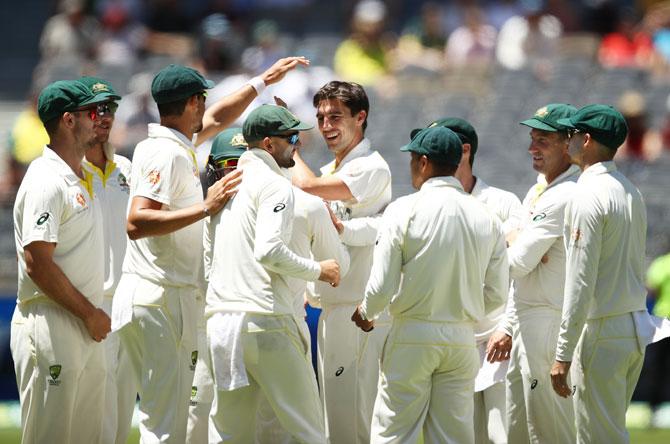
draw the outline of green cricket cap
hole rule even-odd
[[[152,82],[151,89],[152,96],[157,104],[170,103],[190,97],[214,86],[214,82],[206,79],[196,70],[182,65],[170,64],[157,73]]]
[[[467,121],[461,118],[453,117],[449,117],[436,120],[427,126],[427,128],[440,127],[445,127],[455,132],[460,139],[462,143],[467,143],[471,145],[471,156],[476,153],[478,146],[478,136],[473,126]],[[420,129],[414,129],[410,134],[410,138],[412,138],[422,130]]]
[[[212,144],[210,155],[214,161],[229,158],[239,158],[247,149],[248,145],[242,133],[242,128],[236,127],[232,128],[229,128],[223,131],[216,136]]]
[[[65,112],[73,111],[77,109],[91,104],[103,102],[108,100],[95,95],[82,83],[76,80],[60,80],[47,85],[41,92],[38,98],[38,113],[40,120],[44,123],[61,116]]]
[[[302,131],[312,129],[313,126],[302,122],[292,113],[286,108],[279,106],[266,104],[254,109],[247,117],[243,125],[243,134],[246,141],[251,142],[261,140],[265,137],[280,135],[292,131]]]
[[[622,145],[626,138],[628,133],[628,127],[622,114],[612,106],[599,104],[591,104],[579,109],[573,116],[564,119],[560,119],[559,123],[573,129],[588,133],[598,142],[611,149],[615,150]]]
[[[460,163],[462,155],[462,141],[455,132],[450,129],[440,126],[422,129],[413,137],[409,144],[401,147],[400,151],[408,151],[427,156],[429,159],[441,161],[456,166]]]
[[[577,108],[569,104],[553,103],[542,107],[537,110],[532,118],[520,122],[520,124],[536,129],[550,132],[565,131],[569,128],[562,124],[558,123],[560,119],[568,118],[572,116],[577,112]]]
[[[113,87],[110,83],[103,79],[95,77],[89,76],[85,76],[78,79],[78,81],[82,83],[89,88],[92,93],[97,97],[102,97],[108,100],[112,101],[116,101],[121,100],[121,96],[117,94]]]

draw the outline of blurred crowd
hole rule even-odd
[[[557,53],[573,52],[589,57],[606,69],[637,69],[647,71],[653,82],[670,82],[670,1],[638,0],[497,0],[406,1],[400,0],[348,0],[331,4],[312,0],[59,0],[41,32],[39,43],[41,58],[35,70],[27,108],[18,117],[12,129],[0,194],[12,195],[28,163],[38,155],[47,139],[35,111],[36,96],[43,86],[54,79],[93,75],[109,79],[123,95],[111,141],[121,153],[131,157],[134,145],[145,136],[147,122],[157,121],[157,111],[148,94],[153,73],[171,61],[192,65],[219,83],[212,96],[213,100],[232,91],[279,58],[290,54],[304,55],[312,59],[313,69],[294,72],[277,93],[299,114],[303,107],[311,113],[311,96],[320,85],[334,78],[356,81],[384,95],[394,95],[402,86],[398,74],[416,72],[437,76],[458,72],[487,76],[494,69],[529,70],[541,82],[551,82]],[[650,127],[643,91],[622,91],[619,106],[629,120],[631,134],[620,156],[652,161],[670,147],[670,117],[658,128]],[[333,49],[326,58],[323,49],[331,44]],[[259,97],[259,102],[272,101],[272,97]]]

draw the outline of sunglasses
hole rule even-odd
[[[299,141],[299,133],[292,133],[294,134],[286,135],[278,135],[275,137],[279,137],[284,139],[287,140],[290,145],[296,145]]]
[[[582,131],[576,128],[568,130],[568,137],[571,138],[575,135],[581,133]]]
[[[235,168],[237,167],[239,158],[228,158],[224,159],[218,160],[214,162],[217,167],[220,168],[226,169],[231,168]]]
[[[100,118],[108,116],[113,116],[118,108],[118,104],[114,102],[109,102],[105,103],[98,104],[94,107],[81,109],[75,112],[86,112],[91,121],[95,121]]]

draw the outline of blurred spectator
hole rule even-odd
[[[57,60],[62,63],[75,62],[79,60],[91,60],[95,58],[97,45],[100,41],[100,25],[94,17],[87,14],[85,8],[86,0],[62,0],[59,4],[59,13],[50,18],[46,23],[40,38],[40,50],[43,61]]]
[[[441,18],[442,14],[442,8],[438,3],[428,2],[422,6],[420,16],[410,21],[399,41],[396,50],[397,70],[409,65],[418,66],[433,71],[438,71],[444,67],[443,53],[446,42],[446,35]]]
[[[245,50],[242,55],[242,63],[247,70],[251,72],[263,72],[279,59],[287,55],[287,50],[282,45],[281,37],[277,23],[271,20],[262,20],[255,23],[252,27],[252,35],[253,45]]]
[[[527,67],[531,68],[538,78],[547,81],[551,74],[552,62],[556,55],[556,51],[558,40],[562,33],[562,26],[560,22],[555,16],[544,13],[542,0],[522,0],[523,15],[514,16],[507,20],[499,33],[496,54],[499,63],[504,67],[511,70],[519,70]]]
[[[670,156],[670,94],[666,101],[666,112],[661,129],[661,136],[663,151],[663,156]]]
[[[485,10],[486,16],[486,21],[498,30],[500,30],[506,21],[512,17],[523,14],[523,10],[519,4],[518,0],[500,0],[489,2],[486,6]]]
[[[647,352],[650,356],[645,361],[645,375],[651,386],[649,401],[653,412],[656,412],[658,408],[663,402],[670,401],[670,385],[667,376],[670,371],[670,339],[665,339],[648,347]],[[655,300],[653,311],[654,315],[665,318],[670,317],[670,253],[654,259],[647,272],[647,285],[650,297]],[[656,421],[652,416],[652,426]]]
[[[352,30],[351,35],[338,46],[334,56],[334,68],[336,72],[343,80],[352,81],[365,85],[371,85],[390,72],[390,64],[388,57],[389,45],[384,40],[384,24],[386,9],[385,4],[378,0],[363,0],[355,6],[351,26]]]
[[[482,12],[477,6],[470,6],[465,11],[465,21],[464,25],[458,28],[450,35],[446,49],[446,58],[448,66],[479,65],[488,65],[493,58],[496,41],[496,31],[494,27],[484,22]]]
[[[110,65],[129,65],[133,67],[139,53],[144,50],[146,44],[147,32],[145,28],[139,23],[134,21],[126,4],[121,1],[107,2],[101,14],[101,21],[103,26],[102,37],[98,49],[98,61],[103,64]]]
[[[153,73],[138,73],[133,76],[128,84],[129,92],[119,103],[119,107],[115,115],[115,122],[110,137],[110,143],[115,146],[117,153],[131,159],[136,144],[147,137],[147,124],[159,121],[158,111],[150,92]]]
[[[37,100],[40,89],[34,87],[27,106],[17,117],[10,132],[8,145],[9,155],[7,159],[8,165],[7,173],[3,177],[0,194],[14,194],[18,188],[30,162],[42,154],[44,146],[49,142],[49,138],[43,125],[37,113]]]
[[[200,25],[199,46],[200,55],[204,69],[210,72],[224,72],[232,69],[233,66],[239,65],[241,56],[245,43],[243,37],[238,33],[233,24],[223,13],[215,13],[206,17]]]
[[[624,116],[628,127],[628,135],[624,143],[617,151],[616,159],[654,160],[660,155],[661,149],[661,139],[660,134],[649,126],[646,101],[642,95],[636,91],[626,91],[620,98],[618,102],[617,107]]]
[[[653,45],[651,37],[643,30],[638,21],[635,12],[629,8],[621,11],[616,22],[616,30],[605,35],[602,40],[598,52],[598,57],[600,62],[604,67],[613,68],[630,67],[645,68],[649,68],[652,59],[653,49]]]

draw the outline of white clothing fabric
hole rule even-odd
[[[85,179],[80,179],[64,161],[46,145],[42,155],[31,163],[18,190],[14,206],[14,232],[18,263],[18,302],[23,303],[46,296],[27,274],[24,252],[24,247],[35,241],[42,241],[56,244],[53,254],[53,260],[77,289],[96,306],[101,306],[103,289],[104,265],[102,219],[100,204],[94,200],[91,175],[84,170]]]
[[[125,157],[118,155],[114,155],[113,160],[106,163],[104,172],[88,161],[84,160],[82,166],[91,173],[93,181],[93,189],[102,211],[102,217],[105,246],[105,267],[104,296],[109,298],[113,296],[121,276],[126,247],[128,239],[126,231],[126,215],[130,190],[129,180],[131,173],[131,162]]]
[[[241,344],[242,325],[244,321],[244,313],[219,312],[211,315],[212,322],[207,322],[207,335],[211,352],[211,369],[217,390],[231,391],[249,385],[246,370],[244,366],[243,352]]]
[[[646,233],[646,210],[641,194],[637,188],[617,170],[613,161],[598,163],[587,168],[580,177],[573,198],[566,206],[564,235],[567,255],[566,262],[566,280],[562,322],[555,358],[560,361],[570,361],[586,320],[613,316],[645,309],[646,289],[644,284]]]
[[[479,392],[475,387],[474,399],[474,443],[480,443],[505,444],[507,442],[506,403],[506,392],[504,383],[496,383]],[[506,370],[506,367],[498,367],[499,370]],[[481,367],[477,377],[478,379],[481,372]],[[478,347],[484,347],[483,343]],[[475,385],[477,384],[477,380],[475,380]]]
[[[134,152],[130,182],[130,200],[137,196],[144,197],[162,203],[164,210],[173,211],[189,207],[203,201],[203,194],[193,145],[184,135],[175,130],[156,124],[148,124],[148,138],[138,144]],[[202,251],[200,247],[202,240],[203,221],[197,221],[190,225],[165,235],[147,237],[128,242],[126,255],[123,265],[123,272],[136,274],[157,283],[178,287],[188,286],[197,287],[202,279]]]
[[[370,427],[379,371],[379,357],[388,329],[388,317],[379,320],[375,329],[371,334],[362,333],[350,320],[351,315],[362,299],[372,264],[372,257],[379,219],[378,214],[391,201],[391,173],[388,165],[378,152],[371,149],[370,141],[365,138],[336,165],[334,160],[320,169],[322,176],[332,175],[342,180],[348,187],[354,198],[347,201],[330,201],[331,210],[342,220],[345,227],[340,237],[347,247],[350,258],[350,269],[337,288],[318,282],[314,286],[323,308],[318,327],[318,365],[321,394],[327,425],[327,436],[331,444],[368,443],[370,438]]]
[[[300,257],[286,246],[291,239],[294,208],[294,195],[292,186],[269,153],[257,148],[252,148],[241,156],[238,165],[245,173],[237,195],[216,215],[212,217],[210,232],[214,229],[211,268],[206,299],[206,317],[220,311],[274,314],[294,314],[294,296],[287,280],[288,276],[309,281],[319,279],[320,265],[313,260]]]
[[[574,405],[578,442],[628,442],[628,437],[625,425],[625,415],[638,379],[644,357],[644,350],[640,346],[640,333],[636,329],[633,312],[646,310],[645,301],[644,268],[646,237],[646,210],[640,191],[617,170],[613,161],[597,163],[585,169],[580,177],[573,199],[567,204],[565,217],[566,271],[565,298],[555,360],[574,361],[574,380],[575,390]]]
[[[473,442],[473,398],[474,380],[480,365],[475,343],[473,327],[476,321],[504,304],[509,286],[508,265],[500,222],[481,204],[464,192],[459,181],[453,177],[434,177],[425,182],[417,193],[400,198],[388,206],[384,213],[374,254],[374,262],[361,307],[363,318],[373,319],[389,304],[393,322],[383,353],[380,381],[373,418],[371,442],[414,442],[422,428],[426,442]],[[431,399],[450,399],[449,403],[431,402]]]

